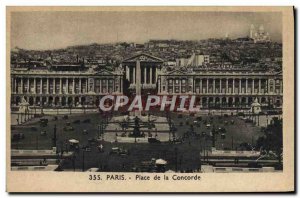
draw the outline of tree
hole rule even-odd
[[[272,121],[264,130],[264,136],[257,139],[256,146],[264,150],[268,153],[271,151],[275,153],[278,160],[279,164],[281,164],[281,159],[283,144],[283,136],[282,123],[282,119],[275,118],[274,117]]]
[[[130,44],[125,42],[121,43],[120,45],[124,47],[125,51],[126,51],[127,48],[130,47]]]

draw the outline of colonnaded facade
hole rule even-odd
[[[123,84],[126,79],[129,83],[129,89],[135,89],[136,85],[136,65],[140,63],[141,71],[141,89],[147,93],[151,93],[159,95],[196,95],[196,103],[204,108],[216,108],[223,107],[232,108],[243,107],[248,108],[256,98],[262,106],[267,106],[271,108],[281,108],[283,101],[283,81],[281,72],[276,72],[233,68],[229,69],[207,69],[183,67],[180,69],[171,69],[167,70],[163,65],[163,60],[154,56],[143,53],[124,60],[120,66],[113,71],[104,70],[104,69],[97,71],[96,68],[88,68],[81,65],[54,65],[43,68],[11,68],[11,103],[12,107],[17,107],[21,103],[23,99],[31,106],[54,107],[71,107],[75,108],[88,107],[95,108],[99,106],[99,100],[105,95],[123,95]]]
[[[139,77],[141,80],[141,86],[142,90],[156,90],[157,84],[157,79],[158,73],[162,67],[164,62],[163,59],[147,54],[143,53],[134,56],[126,59],[122,61],[122,66],[125,72],[125,76],[124,77],[129,81],[130,85],[129,89],[135,89],[136,85],[136,77],[137,79],[136,71],[136,67],[137,61],[139,61],[141,70],[141,76]]]
[[[98,106],[101,96],[109,94],[115,95],[119,95],[123,93],[123,73],[122,69],[111,72],[112,71],[103,70],[97,71],[91,68],[87,68],[77,65],[54,65],[47,68],[11,68],[11,103],[12,107],[17,106],[24,100],[31,106],[56,107],[79,107],[88,106],[94,107]]]
[[[281,72],[273,72],[260,70],[230,69],[213,69],[209,70],[205,69],[197,69],[184,68],[173,71],[160,70],[158,76],[158,95],[196,95],[196,103],[202,107],[226,107],[230,108],[237,107],[249,107],[256,98],[261,105],[276,108],[281,108],[283,100],[283,81]]]

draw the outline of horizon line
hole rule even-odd
[[[213,39],[224,40],[228,39],[231,40],[235,40],[241,38],[250,38],[248,35],[244,37],[229,38],[221,37],[210,38],[200,39],[184,39],[186,40],[180,39],[172,39],[154,38],[148,39],[142,42],[132,41],[121,41],[103,42],[104,43],[98,42],[92,42],[80,44],[73,44],[62,47],[55,48],[41,49],[31,49],[19,47],[17,46],[11,47],[11,51],[16,48],[28,51],[49,51],[65,49],[70,47],[83,46],[87,46],[95,44],[100,45],[114,44],[123,43],[129,43],[144,44],[150,41],[156,40],[159,41],[173,41],[171,40],[178,41],[201,41]],[[277,43],[282,44],[282,41],[275,41],[271,40],[271,43]]]

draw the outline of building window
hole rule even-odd
[[[108,84],[108,90],[109,88],[108,92],[110,93],[113,92],[113,80],[111,79],[109,79]]]
[[[274,83],[272,79],[270,82],[270,92],[273,92],[274,90]]]

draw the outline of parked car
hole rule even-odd
[[[254,122],[250,119],[248,118],[244,121],[247,123],[252,123]]]
[[[46,130],[42,130],[44,131],[41,131],[40,135],[41,133],[41,136],[46,136],[47,134]]]
[[[48,123],[48,119],[40,119],[40,126],[42,127],[46,127]]]
[[[90,123],[91,122],[90,119],[87,119],[83,120],[83,123]]]
[[[148,140],[149,143],[161,143],[158,139],[151,137],[149,137]]]
[[[75,129],[71,126],[65,126],[63,129],[66,131],[73,131]]]
[[[76,120],[72,122],[75,124],[80,124],[80,120]]]
[[[84,133],[85,135],[89,133],[88,132],[85,128],[83,131],[83,135]]]
[[[119,155],[123,156],[128,155],[129,155],[129,151],[126,149],[120,149],[119,151]]]
[[[39,122],[44,122],[48,123],[48,119],[43,118],[39,120],[41,121]]]
[[[12,141],[17,141],[21,140],[25,138],[25,135],[22,133],[16,133],[18,134],[13,134],[12,139]]]
[[[225,139],[226,138],[226,134],[224,133],[221,134],[221,139]]]
[[[91,147],[89,146],[85,146],[81,148],[86,152],[91,152]]]
[[[202,121],[202,117],[200,116],[196,118],[196,120],[201,121]]]
[[[94,144],[98,142],[97,139],[93,138],[89,138],[88,141],[89,144]]]
[[[112,147],[112,148],[109,154],[111,155],[114,154],[119,154],[120,150],[120,148],[118,147]]]

